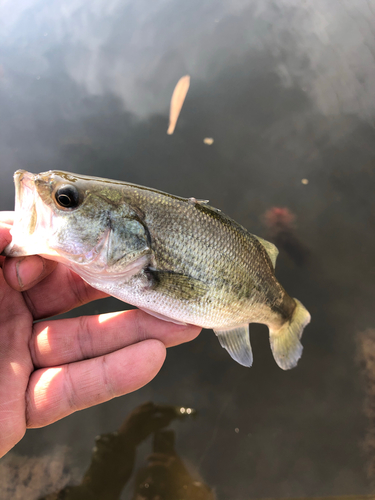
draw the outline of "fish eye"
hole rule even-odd
[[[62,208],[66,208],[73,209],[78,207],[80,203],[80,198],[79,193],[76,187],[72,185],[64,185],[56,190],[55,197],[57,204],[61,206]]]

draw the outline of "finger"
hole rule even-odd
[[[52,272],[56,268],[57,264],[56,262],[45,259],[37,255],[30,256],[13,258],[7,258],[3,265],[4,276],[9,285],[17,291],[25,291],[34,286]]]
[[[150,338],[159,340],[168,347],[193,340],[199,333],[201,328],[191,325],[179,325],[158,319],[138,309],[94,316],[84,316],[77,318],[38,322],[34,325],[33,334],[30,341],[30,348],[34,365],[38,367],[54,366],[100,356]]]
[[[66,312],[94,300],[108,296],[107,294],[93,288],[84,281],[75,273],[63,265],[52,263],[44,259],[47,266],[46,272],[47,276],[22,294],[35,320],[41,319]],[[7,274],[7,280],[12,280],[13,286],[16,286],[17,278],[16,269],[13,267]],[[50,273],[50,265],[55,267]],[[5,262],[6,267],[8,262]]]
[[[12,238],[10,234],[10,230],[11,226],[2,222],[0,222],[0,253],[3,251],[6,246],[10,243]]]
[[[16,290],[23,291],[25,300],[35,319],[39,319],[62,313],[94,300],[108,296],[104,293],[94,289],[74,273],[64,266],[38,256],[31,256],[11,259],[0,256],[0,267],[4,267],[4,275],[9,285]],[[14,219],[14,212],[0,211],[0,254],[11,241],[10,229]],[[51,278],[47,279],[51,273]]]
[[[3,223],[8,225],[12,225],[14,221],[15,212],[13,211],[0,211],[0,223]]]
[[[94,289],[73,272],[64,266],[38,256],[30,256],[10,259],[0,256],[0,267],[4,268],[4,276],[9,285],[17,291],[23,291],[25,300],[35,319],[40,319],[65,312],[91,301],[108,296],[104,293]],[[14,212],[8,212],[2,211],[0,215],[0,254],[11,241],[10,229],[14,219]],[[54,275],[49,280],[48,278],[50,274]]]
[[[5,257],[1,255],[5,247],[10,243],[12,238],[10,234],[10,230],[12,226],[14,212],[0,212],[0,266],[2,269],[5,259]]]
[[[2,266],[5,278],[8,284],[17,291],[22,291],[26,290],[48,275],[56,267],[56,263],[49,261],[38,256],[29,256],[26,257],[2,259]],[[10,230],[14,219],[14,212],[0,212],[0,253],[4,250],[5,246],[11,242]]]
[[[58,367],[37,370],[31,376],[27,394],[27,427],[32,428],[41,427],[54,422],[76,411],[84,409],[134,391],[140,388],[152,380],[161,368],[166,355],[165,346],[157,340],[147,340],[104,356]]]

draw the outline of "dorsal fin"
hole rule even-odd
[[[258,240],[264,247],[267,252],[268,256],[269,256],[275,270],[277,255],[278,257],[279,252],[276,246],[273,244],[269,242],[258,236],[254,235],[254,237],[258,239]]]
[[[191,198],[188,198],[188,202],[194,205],[197,204],[208,204],[209,202],[209,200],[197,199],[193,197],[189,197]]]

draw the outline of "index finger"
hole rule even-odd
[[[8,212],[0,211],[0,263],[0,267],[2,267],[5,257],[1,255],[1,253],[4,249],[11,241],[10,230],[12,226],[14,216],[14,212]]]
[[[75,308],[95,300],[109,296],[108,294],[93,288],[75,273],[63,265],[59,263],[56,267],[50,274],[37,284],[23,293],[24,298],[35,320],[46,318],[69,311]]]
[[[3,269],[4,276],[8,284],[17,291],[24,291],[33,286],[40,281],[51,272],[56,267],[56,263],[46,260],[39,256],[35,255],[11,258],[6,258],[1,254],[0,264]],[[14,219],[15,213],[11,211],[0,211],[0,254],[4,251],[5,247],[11,242],[12,238],[10,232]]]
[[[156,318],[138,309],[134,310],[73,318],[42,321],[34,324],[32,336],[30,340],[30,349],[34,366],[39,367],[55,366],[80,361],[91,358],[101,356],[147,339],[155,339],[160,341],[167,347],[175,346],[193,340],[199,333],[202,328],[192,325],[179,325]]]

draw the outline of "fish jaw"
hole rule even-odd
[[[51,258],[58,255],[55,251],[49,248],[47,235],[51,225],[52,212],[43,202],[40,198],[37,192],[35,182],[36,175],[23,170],[19,170],[14,173],[15,192],[15,219],[10,233],[12,237],[12,241],[4,250],[4,255],[12,257],[16,257],[39,254]]]

